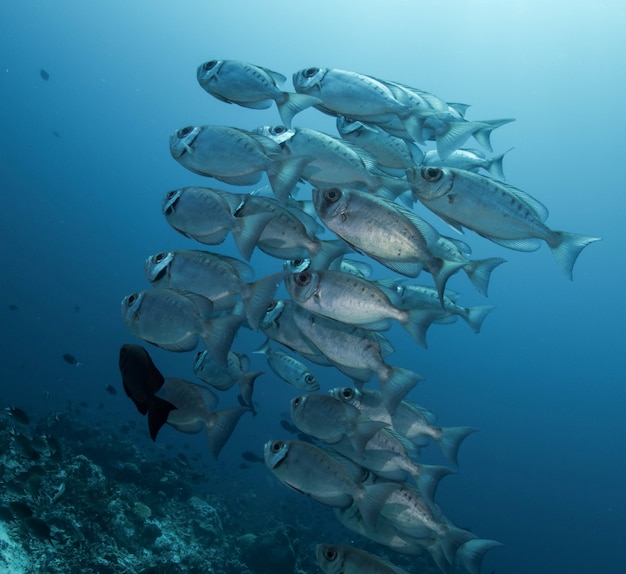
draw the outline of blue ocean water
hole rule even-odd
[[[54,3],[22,2],[5,5],[0,23],[0,237],[2,253],[1,310],[3,339],[0,403],[17,405],[37,417],[62,408],[70,400],[105,405],[96,415],[114,427],[140,415],[121,392],[111,397],[104,389],[109,383],[121,390],[117,359],[120,344],[134,340],[120,319],[121,297],[148,286],[143,273],[144,258],[159,251],[197,246],[170,229],[159,210],[163,193],[185,185],[220,185],[187,171],[170,158],[169,133],[190,124],[220,124],[248,128],[281,122],[275,108],[251,111],[214,100],[198,86],[194,70],[205,60],[227,58],[252,62],[287,75],[311,65],[352,70],[422,88],[450,101],[470,104],[468,119],[514,117],[516,121],[495,131],[491,140],[497,153],[513,148],[503,161],[507,181],[548,206],[550,227],[603,238],[583,251],[568,282],[545,246],[533,253],[514,253],[467,232],[474,257],[504,256],[508,262],[494,271],[487,301],[463,277],[455,276],[448,285],[462,293],[464,305],[495,304],[478,336],[461,323],[431,327],[428,350],[419,349],[401,329],[392,329],[393,363],[417,370],[427,378],[409,396],[437,414],[441,425],[470,425],[480,429],[461,448],[459,473],[442,482],[437,501],[455,523],[504,545],[486,554],[483,572],[622,572],[626,509],[623,435],[626,407],[621,294],[624,272],[622,141],[626,85],[623,61],[626,11],[621,3],[456,1],[445,5],[406,1],[339,3],[326,0],[300,6],[287,1],[210,3],[82,2],[63,0]],[[258,381],[254,397],[259,416],[244,417],[212,470],[237,474],[241,451],[261,451],[263,442],[284,433],[277,422],[297,391],[266,375]],[[192,379],[191,355],[149,349],[162,372]],[[293,124],[334,133],[334,120],[310,108],[297,116]],[[273,477],[260,465],[242,472],[233,490],[259,488]],[[243,332],[236,341],[237,349],[248,353],[264,341],[258,333]],[[279,269],[280,263],[256,253],[252,260],[258,277]],[[317,370],[324,389],[350,383],[330,370]],[[77,356],[80,368],[62,361],[63,352]],[[164,429],[163,440],[180,441],[172,429]],[[230,239],[218,250],[236,255]],[[432,219],[443,233],[447,226]],[[236,404],[233,394],[223,404]]]

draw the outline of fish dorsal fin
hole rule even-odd
[[[280,85],[286,82],[287,78],[283,75],[279,73],[269,69],[262,67],[258,66],[258,67],[268,74],[277,85]]]

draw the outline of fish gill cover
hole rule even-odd
[[[195,355],[194,372],[202,383],[163,377],[143,347],[125,344],[119,356],[124,388],[142,414],[148,414],[151,438],[167,423],[183,433],[205,432],[211,453],[217,458],[243,415],[255,414],[254,383],[260,372],[249,370],[248,352],[263,353],[276,376],[305,393],[290,402],[292,426],[299,440],[274,436],[264,444],[264,464],[280,481],[331,509],[339,523],[360,535],[361,546],[370,540],[410,558],[429,556],[434,570],[478,572],[484,553],[500,544],[456,526],[434,500],[440,479],[456,469],[459,448],[473,427],[437,427],[434,414],[405,398],[423,376],[392,361],[393,345],[384,333],[397,323],[416,344],[425,347],[429,326],[450,324],[460,317],[478,334],[493,306],[462,307],[458,302],[460,294],[446,287],[456,273],[465,273],[477,292],[486,297],[492,272],[504,262],[500,247],[533,252],[545,241],[568,279],[580,252],[597,238],[549,228],[546,208],[534,197],[504,181],[502,156],[491,149],[490,133],[513,119],[466,119],[466,105],[447,102],[420,88],[341,69],[308,67],[293,73],[294,92],[284,90],[285,75],[266,68],[233,60],[211,60],[200,65],[195,73],[202,88],[220,100],[257,110],[276,105],[283,125],[244,128],[219,125],[184,125],[169,136],[171,157],[189,170],[228,186],[251,186],[266,177],[270,184],[248,194],[221,187],[185,187],[165,192],[161,208],[168,224],[190,240],[190,250],[174,250],[151,256],[144,265],[152,287],[124,297],[121,314],[131,333],[145,342],[173,352],[192,352],[201,341],[206,348]],[[318,566],[324,571],[368,571],[380,566],[380,558],[356,548],[329,545],[333,540],[316,540]],[[444,235],[426,219],[428,210],[457,231],[467,229],[494,242],[494,257],[472,260],[470,243]],[[312,107],[337,119],[338,136],[291,125],[297,113]],[[260,563],[244,556],[259,556],[260,540],[242,542],[242,560],[255,572],[279,570],[266,553]],[[273,261],[274,272],[253,280],[254,270],[247,262],[257,248]],[[420,458],[420,449],[431,441],[437,444],[450,465],[431,466]],[[240,328],[259,334],[257,346],[235,350],[231,348]],[[198,248],[222,244],[231,233],[240,258]],[[238,386],[239,404],[217,409],[219,392]],[[334,369],[332,376],[314,377],[307,364]],[[244,458],[251,463],[261,459],[249,453]],[[286,560],[288,572],[296,563]]]

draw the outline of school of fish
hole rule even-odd
[[[504,181],[502,154],[492,154],[491,132],[513,120],[508,118],[476,121],[466,119],[467,104],[448,103],[434,94],[396,82],[341,69],[309,67],[293,73],[294,92],[284,90],[285,75],[237,60],[211,60],[197,67],[197,81],[207,93],[224,102],[256,110],[276,106],[282,124],[249,128],[218,125],[183,126],[169,136],[170,155],[184,168],[230,187],[184,187],[164,193],[161,212],[171,227],[190,239],[190,249],[155,253],[145,259],[145,274],[151,286],[122,298],[121,315],[130,332],[142,341],[173,352],[197,351],[191,365],[199,383],[162,375],[143,346],[128,343],[121,347],[119,364],[125,391],[147,420],[153,441],[165,423],[186,434],[205,431],[211,453],[217,458],[243,414],[254,411],[253,390],[261,371],[251,371],[248,355],[232,349],[241,328],[259,332],[259,347],[245,350],[263,355],[276,377],[292,386],[296,393],[289,407],[296,438],[275,438],[257,446],[263,457],[244,452],[245,460],[261,460],[280,482],[332,509],[337,519],[350,530],[405,555],[428,553],[442,572],[479,572],[484,553],[500,544],[454,526],[434,500],[439,481],[457,467],[459,446],[476,428],[437,426],[434,414],[406,398],[423,377],[415,371],[388,362],[395,348],[384,333],[397,322],[417,344],[426,347],[426,332],[432,324],[450,324],[460,316],[476,334],[493,306],[462,307],[459,294],[446,285],[461,270],[479,294],[487,296],[491,274],[505,258],[472,259],[468,243],[442,234],[419,213],[425,208],[457,232],[466,229],[509,249],[532,252],[545,242],[569,279],[579,253],[598,238],[548,228],[546,208],[534,198]],[[319,540],[315,557],[325,573],[397,573],[405,571],[364,550]],[[336,118],[337,136],[292,124],[297,114],[310,107]],[[439,447],[451,466],[433,466],[420,461],[420,449],[432,441]],[[257,278],[250,262],[256,249],[277,261],[274,272]],[[219,392],[237,387],[239,405],[217,410]],[[222,254],[205,249],[223,243],[230,233],[240,256]],[[238,193],[231,187],[259,185],[263,186],[248,193]],[[464,147],[471,138],[478,147]]]

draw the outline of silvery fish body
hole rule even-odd
[[[201,243],[211,245],[222,244],[230,230],[240,252],[244,258],[249,259],[270,216],[263,214],[254,214],[244,217],[235,217],[231,210],[232,194],[219,190],[203,187],[186,187],[166,193],[162,203],[162,211],[167,221],[176,231]]]
[[[348,119],[340,115],[337,119],[337,129],[343,139],[352,144],[362,149],[375,158],[377,167],[385,172],[398,177],[403,177],[406,170],[421,163],[424,155],[420,148],[402,138],[392,135],[376,125]]]
[[[174,131],[170,137],[170,153],[182,165],[193,172],[214,178],[231,185],[254,185],[259,181],[263,173],[267,174],[274,193],[282,200],[286,200],[300,177],[302,168],[312,158],[280,158],[281,151],[279,146],[269,138],[234,127],[216,125],[190,126]]]
[[[286,382],[301,390],[308,392],[312,392],[317,390],[321,387],[314,374],[299,360],[283,352],[271,349],[268,338],[265,343],[258,349],[254,352],[266,355],[268,363],[276,375]]]
[[[506,184],[476,173],[450,168],[427,167],[408,171],[415,196],[428,208],[457,229],[468,228],[496,243],[512,249],[530,251],[538,249],[542,240],[546,242],[563,271],[571,280],[573,267],[577,257],[585,246],[600,239],[551,229],[544,224],[548,210],[539,202],[524,192]]]
[[[286,77],[274,71],[248,63],[234,60],[210,60],[197,67],[197,79],[202,88],[210,94],[224,102],[237,104],[246,108],[259,109],[269,108],[274,101],[277,106],[282,120],[288,127],[294,115],[302,110],[319,102],[315,97],[283,91],[278,87],[286,81]]]
[[[316,556],[320,569],[326,574],[409,574],[404,570],[395,566],[379,557],[363,550],[343,545],[327,544],[318,544],[316,548]]]
[[[352,246],[368,255],[387,267],[405,276],[416,277],[424,267],[432,274],[441,299],[448,277],[464,265],[458,262],[445,260],[434,255],[428,245],[437,243],[439,234],[433,227],[410,211],[390,201],[371,194],[351,189],[328,188],[313,190],[313,199],[315,208],[320,218],[327,227]]]
[[[261,133],[273,140],[292,156],[309,156],[313,158],[303,169],[302,178],[315,186],[342,185],[359,185],[371,191],[375,191],[384,186],[400,193],[410,188],[406,181],[372,173],[371,170],[376,168],[376,161],[363,150],[357,148],[342,140],[319,131],[305,128],[293,128],[288,130],[282,126],[268,126],[261,128]]]
[[[250,281],[253,277],[255,271],[249,265],[235,258],[204,251],[192,250],[177,250],[168,252],[163,252],[147,257],[145,264],[145,274],[154,287],[160,287],[189,290],[204,296],[212,301],[215,312],[229,309],[248,292],[249,288],[245,281]]]
[[[200,432],[205,428],[210,451],[215,459],[219,453],[230,436],[241,416],[250,409],[242,407],[236,407],[218,411],[213,411],[218,401],[217,396],[207,388],[185,380],[176,378],[167,378],[157,395],[173,404],[176,408],[169,413],[167,423],[181,432],[193,434]]]
[[[502,165],[503,159],[507,152],[488,158],[483,152],[473,149],[458,149],[450,153],[443,161],[439,156],[436,150],[429,150],[425,152],[422,161],[417,163],[422,166],[443,167],[450,167],[475,172],[481,169],[487,171],[490,175],[499,180],[504,181],[505,179]]]
[[[173,351],[191,351],[197,346],[199,338],[207,336],[210,330],[208,322],[213,312],[213,306],[209,300],[198,295],[194,296],[170,289],[154,288],[126,296],[122,301],[121,308],[124,321],[131,332],[139,338],[165,349]]]
[[[332,115],[341,115],[357,120],[369,121],[373,123],[385,123],[397,119],[401,120],[407,131],[413,139],[419,140],[421,136],[416,115],[419,111],[399,101],[387,85],[372,77],[350,71],[328,68],[306,68],[295,73],[292,81],[297,92],[311,95],[320,99],[322,103],[314,107]]]

